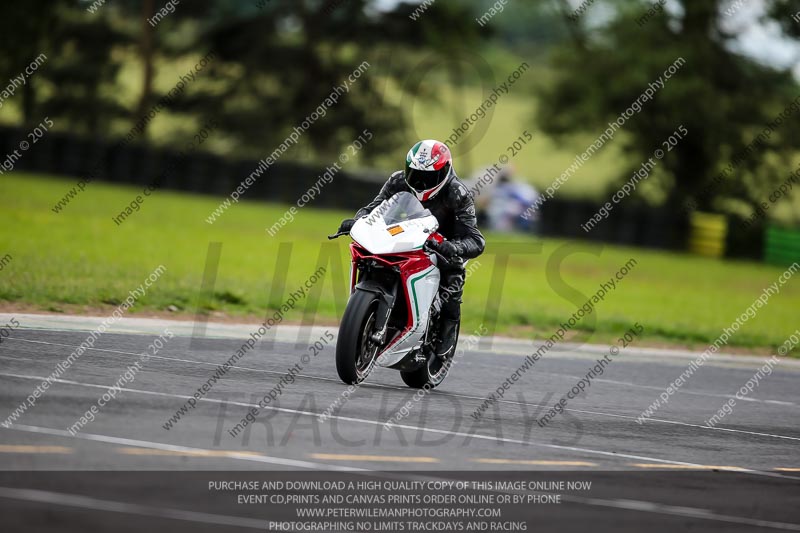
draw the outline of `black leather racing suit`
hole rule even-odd
[[[476,214],[473,199],[467,188],[451,170],[448,183],[432,198],[421,203],[439,220],[439,232],[457,247],[459,258],[470,259],[477,257],[484,251],[485,239],[477,227]],[[440,296],[442,300],[442,313],[441,318],[445,320],[460,321],[460,312],[465,276],[463,261],[454,261],[449,268],[441,264]],[[397,193],[404,191],[414,193],[405,180],[403,170],[393,173],[374,200],[356,213],[356,219],[368,215],[381,203]]]

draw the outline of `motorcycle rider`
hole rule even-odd
[[[346,219],[341,224],[339,232],[348,234],[356,219],[367,216],[381,203],[401,191],[413,193],[438,220],[440,225],[438,230],[447,240],[440,243],[430,240],[430,247],[450,260],[450,265],[440,263],[441,278],[439,292],[442,303],[437,341],[433,349],[435,355],[443,362],[454,355],[460,321],[462,297],[465,279],[464,260],[477,257],[484,251],[485,239],[477,228],[476,211],[471,194],[455,173],[449,148],[445,144],[435,140],[424,140],[416,143],[407,153],[405,168],[392,174],[374,200],[357,212],[354,219]]]

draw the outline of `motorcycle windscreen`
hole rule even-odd
[[[382,217],[387,225],[396,224],[404,221],[426,217],[431,215],[430,211],[424,208],[418,199],[411,193],[404,191],[396,194],[383,202],[376,210],[378,213],[382,213]]]
[[[371,253],[376,254],[387,254],[407,252],[420,249],[429,237],[431,233],[438,228],[438,222],[429,210],[425,209],[416,197],[410,193],[404,191],[394,195],[380,204],[368,215],[357,220],[350,232],[350,237]]]

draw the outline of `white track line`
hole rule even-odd
[[[717,426],[711,427],[704,425],[658,418],[649,418],[646,423],[662,423],[711,431],[715,431],[763,437],[800,441],[800,437],[772,434]],[[635,421],[639,418],[634,416],[572,408],[566,408],[564,410],[570,412],[623,419]],[[151,359],[159,359],[187,363],[195,365],[204,365],[216,368],[220,363],[214,363],[163,356],[150,356]],[[454,393],[435,391],[431,394],[480,401],[485,401],[485,397]],[[251,372],[258,372],[282,376],[286,374],[284,372],[248,367],[230,366],[234,369]],[[537,407],[550,407],[546,404],[522,402],[511,400],[501,399],[496,402],[514,405]],[[93,348],[89,348],[91,350],[108,353],[140,357],[144,354],[116,350]],[[339,379],[298,374],[294,378],[299,378],[337,383],[341,383]],[[65,344],[31,340],[8,337],[10,339],[26,342],[71,348],[78,347]],[[408,392],[409,388],[368,382],[367,386]]]
[[[197,454],[202,458],[200,454],[215,452],[213,450],[133,439],[96,434],[84,433],[77,433],[73,436],[69,431],[43,427],[20,424],[15,424],[3,429],[51,435],[60,437],[73,438],[90,441],[175,452]],[[342,471],[344,472],[363,471],[363,469],[348,467],[262,455],[258,455],[248,452],[239,453],[232,450],[225,458],[284,466],[318,470]],[[122,389],[131,392],[139,392],[132,389]]]
[[[150,517],[155,517],[209,524],[240,527],[251,529],[267,530],[267,520],[252,519],[241,517],[220,515],[170,508],[164,508],[107,500],[102,500],[86,496],[31,489],[22,489],[7,487],[0,487],[0,497],[10,499],[93,510],[120,513]]]
[[[622,385],[630,387],[664,392],[667,387],[661,387],[648,385],[644,385],[633,383],[602,378],[594,378],[593,381],[598,382],[602,382],[614,385]],[[681,394],[726,399],[736,398],[736,396],[727,394],[702,392],[680,389]],[[749,402],[800,407],[797,403],[775,400],[765,400],[746,396],[738,399]],[[566,374],[547,372],[540,372],[540,374],[579,380],[586,376],[574,376]]]
[[[633,500],[603,500],[592,498],[582,498],[565,495],[561,497],[566,501],[572,500],[578,503],[629,510],[662,514],[706,520],[713,520],[750,526],[790,531],[800,531],[800,524],[778,522],[719,514],[709,510],[680,506],[674,506],[656,503]]]
[[[666,459],[585,448],[552,444],[455,431],[444,430],[404,424],[394,424],[393,427],[417,431],[496,442],[505,443],[575,452],[584,454],[597,455],[619,459],[634,459],[640,461],[649,461],[667,464],[681,465],[702,468],[701,464]],[[138,394],[174,398],[186,400],[192,397],[183,395],[129,388],[122,388],[119,390]],[[281,407],[267,406],[262,409],[291,414],[316,418],[324,413],[320,413]],[[382,427],[385,422],[338,415],[332,415],[327,418],[343,421]],[[789,479],[798,479],[792,476],[738,467],[734,471],[762,476]],[[259,407],[252,403],[220,400],[206,397],[198,401],[219,404],[229,404],[247,407]],[[64,384],[91,388],[108,389],[108,386],[60,379],[52,381]],[[0,373],[0,376],[32,380],[44,380],[42,376],[35,376],[6,373]],[[117,438],[96,435],[88,440],[115,439]],[[58,431],[60,435],[70,435],[68,431],[45,428],[49,431]],[[171,446],[166,444],[150,443],[155,446]],[[26,427],[13,424],[10,428],[21,427]],[[87,434],[80,433],[76,435],[86,437]],[[124,442],[129,439],[119,439]]]

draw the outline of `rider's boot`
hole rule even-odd
[[[452,359],[455,353],[459,326],[459,319],[442,318],[440,322],[437,340],[433,348],[434,354],[437,357],[443,362]]]
[[[442,299],[441,313],[439,319],[436,341],[433,346],[433,353],[442,364],[454,358],[460,323],[462,296],[465,278],[464,269],[443,269],[439,294]]]

